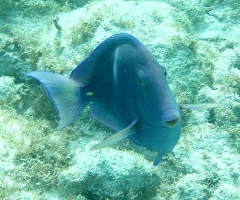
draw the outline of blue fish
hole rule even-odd
[[[105,125],[114,129],[117,133],[93,147],[91,150],[95,150],[112,145],[121,140],[127,138],[136,144],[157,152],[158,154],[154,161],[154,166],[158,165],[164,155],[171,153],[174,147],[179,140],[181,133],[182,121],[180,112],[180,108],[209,108],[219,106],[219,104],[183,105],[179,105],[176,101],[170,89],[166,80],[166,68],[158,63],[154,57],[144,45],[137,39],[131,35],[125,33],[121,33],[112,36],[101,43],[97,47],[89,56],[72,71],[70,78],[50,72],[44,71],[33,71],[26,75],[39,79],[53,103],[59,115],[59,124],[57,129],[62,129],[72,123],[89,103],[92,103],[91,108],[91,116],[98,121]]]

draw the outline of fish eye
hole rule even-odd
[[[138,82],[142,84],[142,81],[140,77],[138,77]]]
[[[138,74],[138,82],[143,86],[145,86],[144,77],[143,72],[140,71]]]

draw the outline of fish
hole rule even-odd
[[[89,150],[96,150],[110,146],[126,138],[130,141],[150,150],[158,153],[152,165],[157,166],[165,155],[169,153],[173,154],[173,149],[180,139],[182,126],[181,109],[196,109],[217,107],[224,105],[220,103],[203,104],[193,105],[195,104],[182,105],[178,104],[166,80],[166,68],[158,63],[154,56],[150,52],[138,39],[131,35],[126,33],[118,33],[108,38],[98,45],[93,52],[74,69],[71,73],[70,78],[54,73],[47,71],[33,71],[26,74],[36,79],[42,84],[58,113],[59,119],[59,123],[57,129],[60,130],[71,124],[81,113],[86,106],[91,103],[91,114],[92,118],[113,129],[116,133],[93,147]]]

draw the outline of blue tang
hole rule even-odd
[[[39,79],[53,103],[59,115],[59,122],[58,129],[62,129],[72,123],[89,103],[91,103],[91,116],[98,121],[105,125],[114,129],[117,133],[93,147],[91,150],[96,150],[113,144],[125,138],[127,138],[134,143],[147,148],[158,153],[154,161],[154,166],[158,165],[164,155],[171,153],[174,147],[179,140],[181,133],[182,121],[180,112],[180,108],[204,108],[220,106],[217,104],[195,105],[178,105],[170,89],[166,80],[166,68],[158,63],[154,57],[144,45],[137,39],[130,34],[120,33],[110,37],[97,46],[95,50],[81,63],[72,71],[70,78],[57,74],[45,71],[33,71],[26,75]]]

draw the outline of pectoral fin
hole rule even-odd
[[[97,150],[105,147],[110,146],[126,138],[135,133],[135,129],[134,127],[138,121],[139,120],[134,120],[129,126],[122,130],[112,136],[101,142],[89,150]]]
[[[183,109],[205,109],[218,107],[225,106],[229,106],[229,104],[227,103],[203,103],[199,104],[179,104],[180,108]]]

